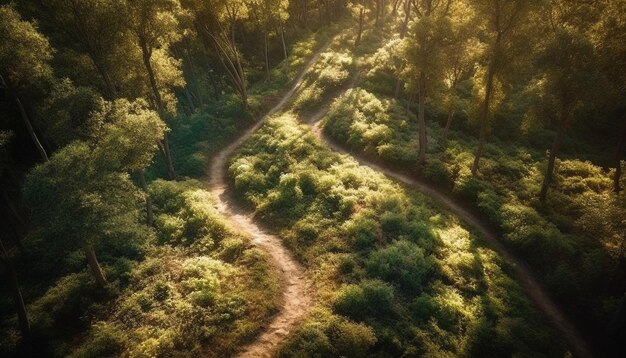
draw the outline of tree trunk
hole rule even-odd
[[[288,52],[285,37],[285,31],[283,23],[281,22],[280,26],[281,40],[283,51],[284,59],[287,60],[288,58]]]
[[[103,81],[106,89],[108,99],[111,100],[118,98],[118,92],[110,77],[108,72],[104,68],[95,58],[90,51],[89,56],[91,59],[93,64]]]
[[[215,78],[215,76],[212,69],[211,68],[208,72],[208,75],[211,82],[212,87],[214,92],[214,96],[215,100],[219,100],[220,96],[220,94],[219,87]]]
[[[172,180],[176,178],[176,174],[174,170],[172,159],[171,152],[169,145],[169,141],[167,133],[164,133],[164,136],[162,141],[163,143],[163,151],[166,168],[168,177],[168,179]]]
[[[545,203],[546,198],[549,187],[553,176],[556,156],[558,155],[558,152],[561,138],[565,130],[565,126],[566,118],[564,118],[558,127],[553,142],[550,152],[549,157],[547,169],[545,174],[540,193],[539,197],[541,204]]]
[[[184,91],[185,97],[188,103],[189,110],[189,114],[191,114],[195,112],[195,104],[190,90],[188,85],[184,87]]]
[[[146,182],[144,170],[141,170],[138,172],[141,186],[146,196],[146,216],[147,226],[152,227],[153,225],[153,213],[152,202],[151,197],[148,190],[147,182]]]
[[[375,5],[376,3],[375,16],[375,27],[377,27],[379,26],[379,22],[381,9],[381,5],[380,0],[376,0]]]
[[[268,44],[268,36],[267,29],[265,29],[264,32],[264,56],[265,60],[266,76],[266,80],[270,80],[270,68],[269,63]]]
[[[442,138],[442,144],[444,150],[447,147],[448,135],[455,112],[456,111],[452,110],[449,113],[444,130]]]
[[[622,171],[621,164],[621,160],[623,156],[626,143],[626,117],[624,117],[617,149],[615,155],[615,173],[613,179],[613,190],[618,194],[622,189],[620,183]]]
[[[304,16],[304,27],[307,28],[308,28],[308,0],[304,0],[303,12]]]
[[[150,85],[158,112],[163,120],[165,115],[165,110],[161,95],[157,85],[155,74],[151,62],[151,54],[146,45],[143,41],[141,45],[143,62],[146,69]],[[163,145],[167,175],[170,180],[175,178],[175,174],[168,142],[167,136],[165,133],[163,140]]]
[[[400,35],[400,39],[402,39],[405,37],[407,29],[408,29],[408,25],[410,17],[410,0],[405,0],[405,7],[404,5],[405,17],[401,28]]]
[[[100,287],[104,287],[108,284],[105,274],[100,265],[97,259],[93,245],[94,244],[88,243],[85,249],[88,262],[90,268],[93,274],[97,284]]]
[[[46,151],[39,140],[35,132],[29,117],[24,107],[22,102],[13,86],[8,77],[6,78],[0,73],[0,82],[7,90],[13,98],[17,106],[29,134],[35,146],[43,160],[46,161],[49,159]]]
[[[421,72],[418,87],[418,113],[419,145],[419,149],[418,162],[420,166],[424,165],[426,157],[427,143],[427,137],[425,121],[425,107],[426,85],[426,78],[424,72]]]
[[[359,19],[359,24],[357,37],[355,41],[355,48],[359,46],[361,40],[363,27],[364,19],[364,7],[362,6],[361,5]]]
[[[30,325],[26,309],[20,288],[16,272],[9,258],[1,239],[0,240],[0,261],[5,267],[6,273],[18,318],[19,325],[23,338],[27,340],[30,336]]]
[[[410,113],[410,106],[412,105],[413,97],[414,99],[414,94],[409,92],[406,104],[406,115],[408,116]]]
[[[400,0],[394,0],[392,14],[395,17],[397,15],[397,11],[398,5],[400,2]]]
[[[475,176],[478,171],[480,159],[481,158],[487,131],[489,111],[491,96],[493,88],[493,82],[495,74],[495,70],[494,66],[493,59],[489,66],[487,77],[486,90],[480,117],[480,126],[479,143],[475,153],[475,158],[471,170],[472,175]]]

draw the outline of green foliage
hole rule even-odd
[[[350,74],[350,68],[353,62],[352,56],[347,52],[340,52],[328,50],[320,55],[320,59],[307,71],[302,86],[303,89],[298,92],[293,103],[294,110],[310,110],[321,103],[323,99],[348,81]]]
[[[315,313],[320,316],[318,321],[314,323],[307,323],[296,331],[294,338],[280,348],[277,357],[324,357],[329,356],[356,357],[367,357],[371,349],[377,341],[372,328],[362,323],[356,323],[325,312]]]
[[[248,238],[241,237],[225,227],[224,222],[213,206],[210,196],[197,181],[173,182],[158,180],[150,184],[150,194],[154,200],[155,212],[162,216],[177,218],[181,226],[183,241],[168,240],[167,244],[154,246],[145,259],[135,264],[129,273],[128,284],[124,286],[116,299],[108,302],[105,309],[109,314],[96,316],[86,337],[72,352],[73,356],[88,356],[94,352],[142,357],[148,355],[171,355],[191,357],[206,352],[206,346],[211,347],[209,354],[217,357],[233,353],[237,346],[260,329],[276,308],[278,283],[268,272],[272,269],[266,254],[250,247]],[[157,224],[157,237],[164,237],[166,233]]]
[[[383,249],[376,251],[371,254],[366,262],[367,270],[370,276],[379,278],[398,285],[409,292],[419,292],[425,280],[430,274],[433,268],[433,260],[424,256],[424,251],[416,245],[406,240],[399,240]]]
[[[48,63],[52,56],[52,50],[46,37],[39,33],[37,28],[32,23],[23,20],[18,12],[12,6],[6,5],[0,5],[0,46],[0,63],[2,63],[2,70],[1,74],[5,81],[10,82],[12,86],[19,87],[29,84],[33,81],[50,74],[51,69]],[[3,88],[6,85],[2,83]]]
[[[322,308],[372,327],[377,342],[365,354],[423,355],[466,355],[470,347],[462,344],[474,338],[472,329],[482,321],[492,330],[508,321],[527,322],[527,326],[536,328],[541,339],[534,341],[532,330],[512,329],[506,333],[514,337],[514,344],[503,338],[495,342],[494,349],[506,352],[547,352],[558,355],[561,348],[554,345],[554,337],[537,316],[521,289],[500,267],[501,259],[493,252],[481,247],[477,239],[460,226],[456,218],[440,214],[440,210],[425,203],[424,198],[395,184],[381,175],[342,156],[335,155],[317,143],[307,129],[297,124],[293,114],[288,112],[271,118],[242,148],[229,167],[229,172],[236,185],[236,191],[258,211],[256,216],[278,231],[295,253],[308,267],[320,291]],[[325,329],[329,317],[314,315],[281,349],[279,356],[294,356],[337,355],[341,347]],[[483,302],[493,302],[492,306],[483,309]]]
[[[227,230],[226,222],[218,216],[212,199],[203,191],[199,189],[199,183],[192,180],[178,183],[162,180],[156,180],[150,184],[149,192],[154,201],[155,223],[161,243],[180,244],[192,244],[205,246],[210,248],[219,243],[226,236]]]

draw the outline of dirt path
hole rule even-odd
[[[454,199],[421,180],[383,167],[361,156],[357,153],[351,153],[322,133],[321,120],[329,109],[328,103],[306,121],[311,127],[312,131],[319,140],[335,151],[351,156],[361,164],[383,173],[387,176],[401,182],[442,203],[445,207],[467,223],[476,228],[493,249],[497,251],[514,269],[522,286],[535,304],[552,322],[565,339],[569,348],[576,357],[585,358],[593,357],[589,346],[575,326],[564,313],[549,297],[528,267],[505,246],[490,229],[485,226],[480,219],[465,209]]]
[[[213,160],[209,171],[210,183],[210,191],[215,197],[217,201],[217,209],[231,221],[238,228],[250,234],[253,238],[253,244],[268,252],[279,276],[283,292],[280,311],[272,320],[266,329],[251,343],[243,348],[237,357],[270,357],[276,348],[286,337],[299,321],[310,309],[313,301],[309,290],[310,286],[306,279],[304,270],[283,245],[279,238],[266,232],[256,225],[249,214],[235,204],[233,200],[226,193],[227,186],[226,165],[233,152],[258,130],[268,117],[281,110],[293,95],[301,84],[307,69],[318,60],[319,56],[330,44],[329,42],[319,49],[300,72],[292,87],[270,111],[251,128],[244,133],[236,140],[217,154]]]

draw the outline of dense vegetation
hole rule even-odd
[[[321,117],[324,134],[354,153],[430,184],[477,214],[526,263],[551,296],[578,325],[600,356],[623,356],[626,336],[626,204],[623,173],[625,145],[626,0],[531,0],[0,0],[0,356],[153,357],[231,356],[256,339],[283,305],[284,283],[270,254],[257,246],[221,212],[207,184],[207,171],[214,155],[262,117],[283,96],[310,58],[326,44],[283,109],[272,115],[229,161],[228,178],[234,199],[294,254],[312,283],[313,308],[273,353],[281,357],[382,356],[571,356],[571,341],[531,303],[513,266],[473,228],[436,201],[323,146],[304,124]]]

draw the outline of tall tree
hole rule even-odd
[[[443,72],[442,66],[445,62],[443,57],[445,47],[449,45],[452,35],[452,26],[449,16],[448,18],[451,0],[426,0],[419,2],[415,10],[418,14],[418,18],[414,23],[408,40],[406,57],[408,58],[407,69],[417,86],[418,104],[418,116],[419,146],[418,163],[422,166],[425,162],[427,147],[427,139],[425,115],[425,102],[429,85],[439,82]]]
[[[135,0],[127,3],[130,30],[134,34],[137,45],[141,51],[141,56],[155,108],[161,117],[165,119],[169,112],[175,111],[175,102],[168,105],[162,93],[167,91],[173,87],[179,87],[185,85],[180,68],[180,64],[169,55],[168,48],[171,44],[179,40],[181,32],[179,18],[184,15],[178,0]],[[168,139],[165,133],[162,143],[162,147],[168,176],[171,179],[176,178]],[[169,82],[165,82],[165,76],[158,78],[156,67],[160,66],[160,62],[167,64],[177,63],[172,68],[177,72],[168,78]],[[175,101],[174,97],[170,95],[170,101]]]
[[[30,324],[19,283],[17,275],[12,263],[3,243],[2,238],[0,238],[0,262],[2,265],[7,276],[10,288],[18,318],[19,325],[21,333],[24,339],[28,339],[30,336]]]
[[[138,203],[142,201],[143,195],[130,180],[129,172],[143,170],[150,162],[166,128],[156,112],[149,110],[144,101],[129,102],[124,99],[113,102],[102,102],[99,110],[93,113],[90,119],[91,133],[87,141],[77,140],[57,152],[48,163],[37,166],[28,176],[25,188],[25,196],[32,210],[34,223],[47,238],[64,238],[64,247],[69,250],[80,248],[84,250],[88,264],[98,285],[103,286],[108,283],[96,255],[96,248],[101,241],[117,237],[132,237],[143,232],[138,222],[139,216]]]
[[[25,87],[42,78],[51,75],[51,69],[47,63],[51,58],[52,52],[47,39],[37,31],[36,27],[31,23],[23,20],[12,6],[1,5],[0,10],[0,55],[0,88],[6,91],[15,104],[35,147],[44,161],[48,161],[48,155],[39,138],[20,94]]]
[[[48,23],[51,31],[53,32],[52,39],[56,46],[66,47],[80,54],[85,54],[101,80],[101,84],[97,86],[107,99],[114,99],[120,96],[119,86],[121,85],[115,75],[116,69],[119,64],[115,58],[120,55],[120,42],[124,41],[126,19],[123,0],[51,0],[43,2],[37,9],[41,12],[38,17]]]
[[[507,66],[516,43],[516,38],[522,27],[528,19],[528,14],[538,0],[472,0],[471,3],[477,16],[482,19],[484,30],[482,36],[485,40],[486,48],[485,56],[486,66],[485,76],[483,80],[482,98],[478,117],[480,130],[478,143],[475,153],[475,158],[471,168],[472,176],[477,174],[486,139],[495,84],[497,78]]]
[[[555,160],[558,154],[561,141],[566,130],[576,118],[577,112],[583,107],[585,100],[588,100],[594,77],[593,47],[585,37],[575,31],[558,29],[537,62],[543,73],[534,82],[534,88],[537,92],[539,104],[542,108],[539,114],[554,122],[556,130],[552,145],[549,154],[547,166],[539,196],[540,202],[545,202],[548,190],[554,174]]]
[[[202,1],[196,0],[185,0],[184,5],[195,15],[195,25],[200,35],[204,38],[205,44],[212,47],[217,55],[233,84],[234,89],[240,96],[244,109],[248,108],[248,93],[246,76],[243,64],[243,59],[236,40],[236,28],[240,21],[248,18],[249,14],[249,10],[248,6],[244,0],[223,1],[217,0]]]
[[[626,149],[626,96],[623,95],[626,91],[626,51],[626,20],[624,15],[626,11],[626,1],[602,0],[589,6],[600,7],[601,14],[591,30],[591,38],[597,50],[599,68],[608,85],[603,90],[604,107],[608,107],[616,118],[614,130],[619,132],[618,142],[612,159],[615,170],[613,178],[613,190],[618,193],[621,189],[622,162]]]
[[[284,23],[289,18],[289,14],[287,10],[289,3],[287,0],[254,0],[247,3],[251,17],[255,20],[256,25],[261,31],[263,35],[265,67],[267,78],[270,78],[269,50],[269,36],[271,31],[275,32],[277,38],[281,38],[281,44],[283,51],[283,55],[286,60],[287,56],[287,51],[284,33]]]

